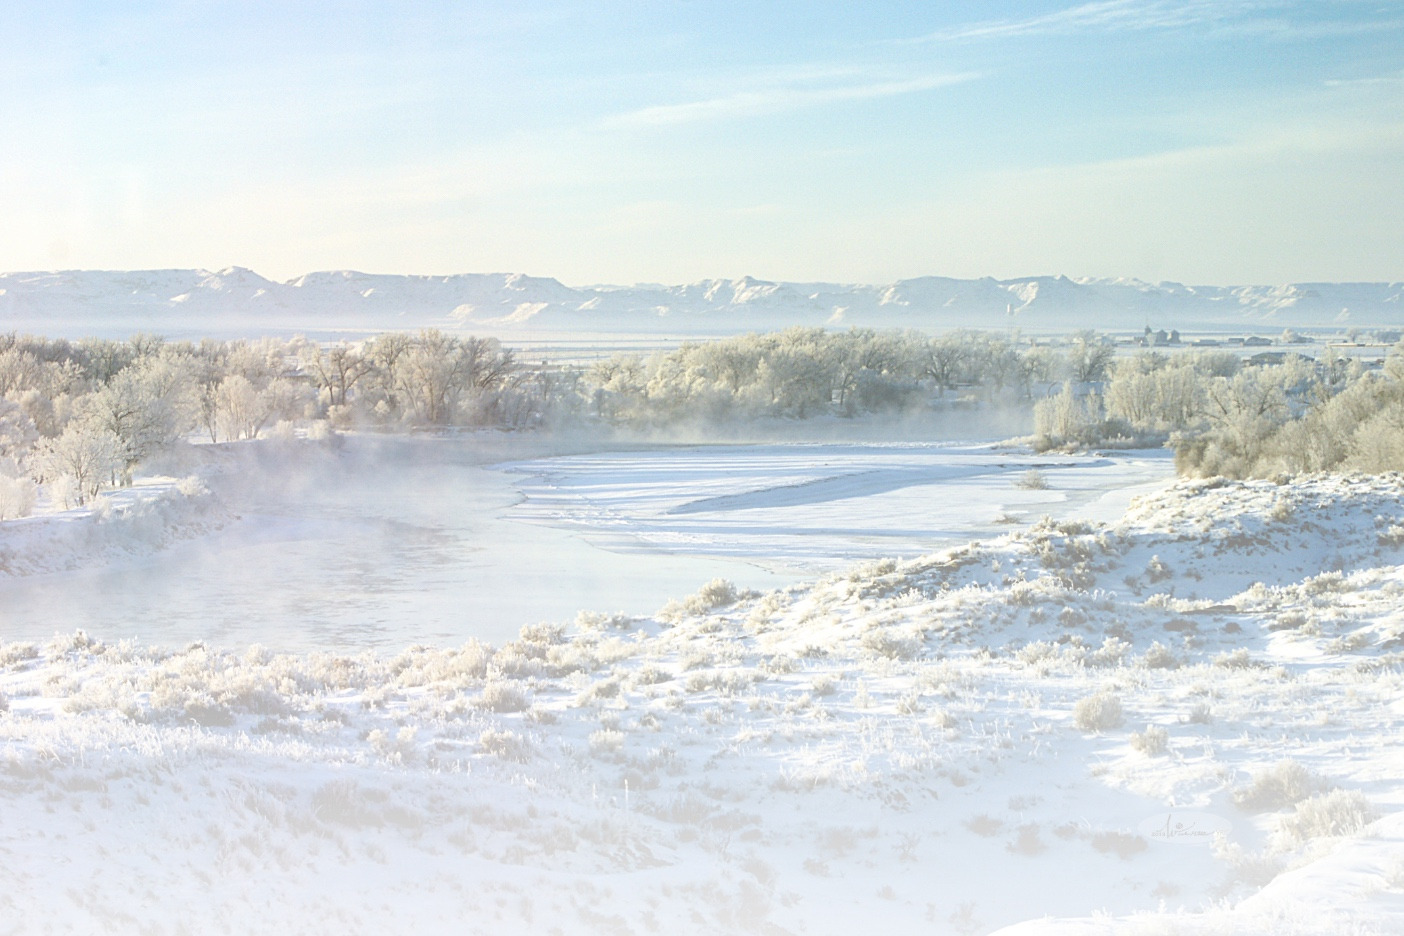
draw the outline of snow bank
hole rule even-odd
[[[191,539],[219,529],[231,519],[227,511],[198,479],[153,478],[99,499],[89,506],[0,523],[0,576],[27,576],[78,569],[125,559],[147,557],[179,541]]]

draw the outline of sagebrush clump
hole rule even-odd
[[[1074,723],[1083,732],[1096,733],[1116,729],[1124,723],[1124,713],[1119,698],[1108,693],[1101,693],[1079,700],[1074,707]]]

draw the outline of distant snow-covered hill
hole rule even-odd
[[[271,281],[248,269],[233,267],[224,270],[86,271],[0,274],[0,329],[60,334],[127,334],[138,328],[172,334],[237,334],[274,331],[350,332],[433,326],[510,334],[545,332],[631,332],[706,335],[803,325],[942,328],[965,327],[1016,327],[1030,331],[1063,331],[1075,328],[1133,330],[1144,327],[1211,330],[1404,325],[1404,283],[1315,283],[1274,286],[1191,286],[1124,279],[1034,277],[1009,280],[924,277],[882,285],[769,282],[748,277],[685,284],[569,287],[554,279],[502,273],[441,276],[379,275],[345,271],[311,273],[285,282]]]

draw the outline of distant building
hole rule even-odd
[[[1180,333],[1176,330],[1167,331],[1163,329],[1152,331],[1148,324],[1141,338],[1135,343],[1144,347],[1152,347],[1181,344]]]
[[[1272,345],[1271,339],[1258,336],[1250,336],[1243,339],[1242,343],[1244,347],[1267,347]]]
[[[1313,361],[1314,359],[1307,355],[1289,351],[1272,351],[1268,352],[1260,352],[1251,356],[1245,362],[1250,365],[1264,366],[1281,364],[1289,360]]]

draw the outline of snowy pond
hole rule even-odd
[[[1174,472],[1168,456],[1154,451],[1098,456],[1037,456],[970,444],[789,444],[651,447],[628,451],[527,458],[510,446],[486,450],[474,439],[347,439],[338,451],[296,460],[251,456],[211,478],[210,487],[233,517],[220,530],[159,551],[83,569],[0,580],[5,638],[39,640],[81,628],[108,641],[126,638],[168,647],[199,639],[221,647],[259,643],[278,650],[394,650],[413,643],[460,644],[471,637],[495,643],[513,638],[523,623],[570,622],[580,609],[645,615],[720,575],[745,588],[768,590],[868,559],[914,556],[970,539],[996,536],[1043,516],[1112,519],[1136,493],[1165,484]],[[1024,475],[1035,466],[1048,484],[1043,490],[1023,486]]]

